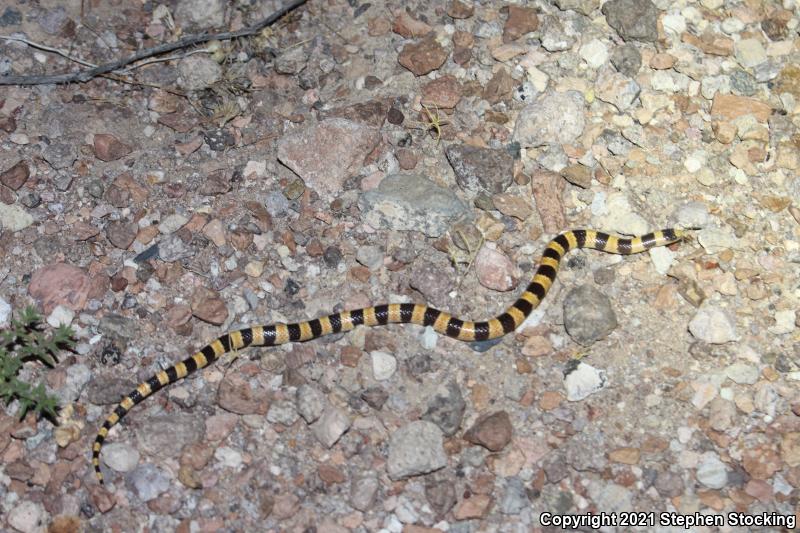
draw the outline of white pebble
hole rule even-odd
[[[674,261],[675,254],[672,251],[665,247],[659,247],[648,250],[655,269],[660,275],[666,275]]]
[[[708,254],[714,254],[729,249],[736,248],[737,242],[735,235],[730,231],[726,229],[710,228],[705,228],[697,234],[698,241]]]
[[[61,305],[57,305],[47,318],[47,323],[53,327],[58,327],[62,325],[69,326],[72,322],[75,315],[73,310]]]
[[[118,472],[128,472],[134,469],[138,464],[140,459],[140,455],[137,449],[124,443],[110,443],[103,448],[103,462],[112,469]]]
[[[438,340],[439,336],[431,326],[426,326],[420,336],[421,345],[427,350],[432,350],[436,347]]]
[[[372,363],[374,378],[379,381],[384,381],[390,379],[397,369],[397,361],[395,357],[390,354],[380,351],[372,351],[370,354],[372,359]]]
[[[579,401],[604,388],[607,383],[607,379],[604,371],[596,369],[590,365],[580,362],[577,367],[564,378],[564,383],[567,393],[567,399],[570,401]]]
[[[795,329],[796,317],[796,312],[793,310],[781,310],[783,311],[778,311],[774,314],[775,324],[768,328],[769,332],[776,335],[779,335],[791,333]]]
[[[28,500],[12,505],[7,518],[8,524],[13,528],[23,533],[37,533],[47,531],[46,525],[49,517],[47,512],[42,505],[33,502]]]
[[[736,326],[735,320],[731,315],[729,311],[711,304],[706,304],[700,308],[691,320],[689,324],[689,329],[693,336],[705,342],[713,344],[723,344],[737,339]]]
[[[5,328],[9,326],[12,313],[12,308],[10,304],[4,299],[0,297],[0,328]]]
[[[601,41],[597,39],[593,39],[582,46],[579,51],[580,56],[583,58],[592,69],[597,69],[607,62],[609,55],[606,45]]]
[[[158,229],[163,234],[169,234],[173,233],[178,230],[182,227],[188,222],[188,218],[180,214],[172,214],[160,221]]]
[[[728,475],[726,466],[718,457],[714,452],[707,452],[701,459],[697,466],[696,477],[702,484],[712,489],[720,489],[726,486],[728,481]]]
[[[725,368],[725,375],[737,384],[754,384],[758,381],[759,375],[758,369],[754,366],[743,363],[734,363]]]
[[[238,468],[242,463],[243,459],[240,452],[232,448],[223,446],[216,449],[214,455],[215,459],[225,466],[233,468]]]

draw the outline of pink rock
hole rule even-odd
[[[115,161],[131,153],[132,151],[131,147],[123,143],[117,138],[110,134],[96,134],[94,137],[94,144],[95,156],[102,161]]]
[[[407,44],[400,53],[398,57],[399,63],[417,76],[421,76],[439,68],[443,65],[448,56],[448,52],[439,43],[434,36],[431,35],[418,42]]]
[[[49,314],[57,305],[63,305],[75,311],[79,311],[83,309],[88,297],[91,286],[90,277],[79,267],[63,263],[57,263],[42,267],[33,274],[28,290],[30,295],[40,301],[45,314]]]
[[[323,121],[305,130],[285,136],[278,143],[278,159],[302,178],[306,185],[321,195],[334,196],[341,192],[344,182],[350,177],[356,174],[363,164],[365,159],[380,142],[379,130],[346,119],[332,118]]]
[[[13,166],[0,174],[0,183],[1,183],[14,190],[18,190],[26,182],[30,175],[29,166],[27,162],[23,161],[20,161]]]
[[[508,257],[503,253],[495,249],[484,246],[480,250],[475,259],[475,267],[480,284],[486,287],[498,291],[508,291],[517,285],[518,278],[515,274],[515,267]]]

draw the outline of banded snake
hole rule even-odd
[[[572,249],[585,248],[625,255],[640,253],[652,248],[671,244],[686,238],[686,230],[671,228],[632,238],[623,238],[592,230],[574,230],[561,233],[550,241],[544,250],[539,266],[527,288],[511,306],[495,318],[478,322],[463,320],[425,304],[406,303],[377,305],[361,309],[340,312],[314,319],[297,323],[254,326],[224,334],[189,357],[154,375],[123,398],[99,429],[92,448],[92,461],[99,483],[104,483],[100,467],[100,454],[103,444],[111,429],[136,405],[158,390],[210,365],[226,353],[252,346],[273,346],[293,342],[304,342],[334,333],[350,331],[359,325],[374,326],[395,323],[411,323],[431,327],[438,333],[467,342],[490,340],[501,337],[515,330],[543,300],[555,280],[563,256]]]

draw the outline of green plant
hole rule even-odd
[[[14,399],[19,402],[19,414],[22,419],[31,409],[39,416],[44,416],[54,421],[57,416],[57,399],[47,394],[43,383],[34,386],[19,379],[18,374],[26,361],[38,360],[52,368],[57,362],[56,353],[64,348],[74,347],[73,332],[68,326],[60,326],[49,336],[42,332],[41,317],[33,307],[26,307],[17,319],[12,319],[10,328],[0,331],[0,397],[8,406]]]

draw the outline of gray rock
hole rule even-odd
[[[120,340],[131,339],[135,337],[138,331],[137,323],[134,319],[115,314],[108,314],[100,319],[98,326],[98,331],[102,334],[114,340]]]
[[[524,484],[520,478],[515,476],[510,478],[506,479],[504,491],[502,498],[499,503],[499,511],[503,514],[515,515],[520,513],[525,509],[529,507],[531,503],[527,495]]]
[[[654,486],[661,496],[667,498],[672,498],[683,494],[684,490],[684,486],[682,478],[680,475],[670,472],[660,472],[655,479]]]
[[[205,29],[222,26],[225,22],[224,17],[226,3],[225,0],[180,0],[177,5],[174,12],[174,17],[177,24],[181,27],[196,27]]]
[[[182,448],[188,444],[199,441],[204,435],[204,426],[201,414],[193,415],[185,413],[175,413],[167,415],[151,416],[147,422],[148,431],[137,432],[137,437],[140,448],[147,453],[156,455],[160,457],[168,457],[172,458],[180,454]]]
[[[188,217],[179,213],[175,213],[163,218],[159,223],[158,229],[161,234],[171,234],[177,231],[189,221]]]
[[[223,72],[221,65],[206,55],[197,54],[182,58],[178,63],[178,71],[179,75],[177,81],[179,86],[189,91],[201,91],[215,84],[221,79]]]
[[[598,506],[598,508],[607,509],[611,512],[618,512],[632,509],[632,491],[615,483],[610,483],[606,481],[593,481],[588,484],[588,492],[591,498]]]
[[[583,345],[589,345],[609,335],[618,325],[615,313],[608,297],[590,285],[583,285],[570,291],[564,299],[564,323],[568,334],[577,342]]]
[[[514,138],[523,147],[536,147],[554,143],[571,144],[582,134],[585,126],[583,96],[577,91],[569,91],[562,93],[548,93],[538,101],[529,104],[521,111],[517,119],[514,132]]]
[[[746,71],[740,70],[735,70],[730,75],[730,83],[732,91],[735,94],[745,96],[751,96],[755,94],[758,89],[758,83],[755,77]]]
[[[124,443],[111,443],[104,446],[102,453],[103,462],[110,468],[118,472],[128,472],[134,469],[140,461],[140,455],[137,449]]]
[[[568,476],[569,472],[569,468],[565,461],[564,455],[560,454],[550,454],[543,465],[543,469],[548,481],[552,484],[557,483]]]
[[[696,473],[696,477],[698,481],[707,487],[713,489],[721,489],[727,485],[728,481],[728,472],[725,464],[719,458],[715,452],[706,452],[702,457],[698,463]]]
[[[13,504],[8,512],[7,519],[8,524],[15,530],[21,533],[42,533],[47,531],[47,526],[50,517],[46,510],[41,504],[28,500],[17,501]]]
[[[280,139],[277,145],[278,159],[303,179],[305,185],[313,189],[322,196],[335,196],[341,193],[346,180],[359,172],[366,157],[380,141],[381,137],[378,129],[356,122],[341,118],[331,118],[298,132],[289,134]]]
[[[540,31],[542,32],[541,41],[542,47],[549,52],[557,52],[571,49],[575,42],[575,38],[567,34],[559,18],[551,15],[545,15],[541,17]]]
[[[564,462],[573,469],[579,472],[587,471],[600,472],[608,467],[608,461],[605,454],[608,444],[605,439],[605,435],[603,432],[591,431],[583,431],[572,437],[562,448],[564,456]]]
[[[54,176],[53,181],[55,188],[59,191],[63,192],[68,190],[71,185],[73,181],[74,175],[70,172],[60,172]]]
[[[46,146],[42,151],[42,158],[56,170],[66,169],[72,166],[78,156],[76,147],[72,144],[68,143],[55,142]]]
[[[360,246],[356,253],[356,260],[363,265],[372,271],[378,270],[383,266],[384,254],[380,247],[376,246]]]
[[[147,502],[156,498],[169,489],[170,483],[170,479],[166,473],[154,465],[149,463],[141,465],[129,473],[126,477],[126,485],[141,501]]]
[[[600,0],[555,0],[555,3],[561,11],[573,10],[586,16],[589,16],[592,12],[600,7]]]
[[[369,406],[376,410],[380,410],[388,399],[388,392],[383,388],[379,386],[371,387],[363,391],[360,396]]]
[[[731,313],[726,309],[717,306],[711,303],[705,303],[695,314],[689,323],[689,330],[694,337],[704,342],[711,344],[722,344],[733,341],[737,339],[736,326],[735,320]]]
[[[430,302],[434,305],[445,306],[450,300],[448,296],[455,286],[456,272],[450,265],[436,264],[426,261],[417,261],[412,268],[409,283],[411,287],[418,291],[425,297],[426,301]]]
[[[611,0],[603,5],[602,10],[608,24],[626,41],[634,40],[645,42],[654,42],[658,39],[657,22],[660,12],[650,0]]]
[[[114,376],[110,376],[94,375],[87,388],[87,398],[90,403],[97,405],[106,405],[119,402],[127,393],[131,391],[137,386],[137,382],[127,378]]]
[[[596,84],[596,96],[601,100],[611,104],[621,111],[627,111],[637,102],[641,92],[641,88],[638,83],[624,74],[617,72],[610,68],[604,68],[599,72]]]
[[[631,44],[626,44],[618,46],[614,49],[610,57],[610,61],[619,72],[631,78],[636,76],[641,66],[642,62],[641,54],[637,48]]]
[[[463,145],[450,145],[446,150],[446,155],[455,173],[457,183],[466,192],[474,194],[481,192],[492,194],[504,192],[512,182],[513,172],[513,158],[509,151]]]
[[[377,478],[369,475],[354,478],[351,483],[350,494],[350,505],[354,508],[360,511],[365,512],[372,509],[380,484]]]
[[[744,363],[739,362],[729,365],[725,370],[725,375],[737,384],[747,384],[751,385],[756,383],[758,381],[760,373],[757,367]]]
[[[54,35],[62,31],[69,17],[67,12],[63,6],[58,6],[51,9],[42,10],[39,15],[37,21],[42,30],[51,35]]]
[[[19,25],[22,21],[22,15],[20,11],[11,7],[7,7],[0,18],[0,27],[14,26]]]
[[[505,397],[514,401],[520,401],[530,386],[530,377],[524,374],[520,374],[516,372],[509,372],[505,377],[503,383],[503,390]]]
[[[423,420],[417,420],[397,429],[390,439],[387,466],[388,476],[393,480],[398,480],[439,470],[448,464],[443,445],[443,435],[441,431],[434,423]]]
[[[299,417],[297,410],[295,407],[295,402],[285,400],[273,402],[270,406],[267,415],[267,420],[271,423],[278,423],[287,426],[291,426]]]
[[[174,262],[191,257],[194,253],[193,249],[185,243],[178,235],[173,233],[162,239],[158,244],[159,257],[166,262]]]
[[[733,402],[716,396],[708,405],[709,410],[708,417],[710,427],[716,431],[724,432],[733,426],[737,413],[736,405]]]
[[[447,385],[441,384],[437,389],[435,394],[428,402],[427,409],[422,418],[437,425],[446,436],[452,436],[457,432],[461,425],[465,410],[466,405],[459,387],[455,381],[450,381]]]
[[[69,367],[66,373],[67,374],[64,386],[57,390],[55,394],[59,401],[60,405],[65,405],[78,399],[81,393],[91,378],[91,372],[88,366],[82,363],[78,363]]]
[[[277,72],[283,74],[296,74],[302,71],[306,66],[308,59],[308,54],[303,46],[294,46],[283,52],[275,58],[274,67]]]
[[[359,196],[359,208],[366,213],[365,221],[374,228],[387,228],[399,231],[420,231],[431,237],[439,237],[447,230],[453,220],[469,212],[468,208],[449,190],[436,184],[422,176],[414,174],[397,174],[387,176],[383,179],[377,189],[368,191]]]
[[[457,502],[454,485],[450,479],[427,479],[425,487],[425,494],[429,504],[435,510],[440,517],[446,514]]]
[[[297,411],[304,420],[309,424],[313,423],[321,416],[325,406],[325,398],[322,392],[310,385],[304,384],[297,388],[295,399]]]
[[[272,217],[276,217],[281,216],[291,211],[291,204],[284,194],[279,191],[272,191],[268,193],[264,202],[265,207]]]
[[[322,414],[319,418],[312,426],[312,430],[319,442],[330,449],[348,429],[352,423],[346,412],[334,406],[329,405],[324,410]]]

